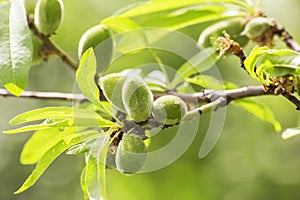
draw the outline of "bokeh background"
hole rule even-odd
[[[203,159],[198,159],[198,153],[211,115],[202,116],[199,128],[199,132],[193,143],[181,158],[168,167],[154,172],[132,176],[124,176],[115,171],[107,171],[107,178],[108,195],[110,200],[136,200],[140,199],[149,200],[164,199],[215,200],[220,199],[229,200],[242,199],[246,200],[250,199],[263,200],[300,199],[300,136],[286,141],[281,139],[280,134],[274,131],[271,126],[261,121],[244,111],[232,106],[228,106],[225,124],[222,134],[217,144],[211,153]],[[31,133],[12,135],[5,135],[0,133],[0,200],[83,200],[79,179],[83,163],[83,156],[60,156],[49,168],[34,187],[19,195],[12,194],[19,187],[34,168],[34,166],[24,166],[19,163],[19,157],[24,143],[30,137]],[[112,0],[108,1],[90,0],[64,0],[65,6],[65,15],[64,22],[52,39],[61,45],[61,48],[74,58],[76,58],[78,41],[85,30],[122,7],[136,1],[130,0]],[[27,90],[46,91],[72,92],[74,87],[74,72],[57,59],[50,59],[49,62],[33,67],[30,73],[30,79]],[[269,0],[263,0],[263,11],[269,16],[273,17],[287,28],[296,40],[300,41],[300,28],[297,23],[300,16],[300,1],[296,0],[275,1]],[[0,132],[12,128],[8,124],[9,119],[18,114],[28,110],[45,106],[71,105],[71,102],[11,98],[13,97],[0,97]],[[300,116],[293,105],[280,97],[258,97],[259,100],[269,105],[284,128],[293,127],[300,123]],[[222,60],[218,65],[224,79],[242,85],[254,84],[249,79],[246,73],[238,68],[238,60],[229,57],[225,60]]]

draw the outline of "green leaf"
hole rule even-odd
[[[127,11],[121,14],[121,16],[126,17],[134,17],[143,16],[151,14],[155,14],[160,13],[166,11],[172,11],[180,9],[181,13],[186,12],[190,10],[196,9],[200,9],[197,7],[202,7],[206,5],[213,5],[217,6],[219,5],[226,4],[232,6],[236,6],[240,9],[245,9],[247,10],[252,8],[247,4],[248,3],[244,0],[239,1],[233,0],[213,0],[209,1],[209,3],[205,0],[187,0],[183,1],[163,0],[155,0],[145,4],[141,5]]]
[[[99,132],[95,131],[85,131],[85,132],[73,134],[67,136],[62,139],[54,146],[47,151],[42,157],[37,164],[36,167],[29,177],[28,177],[24,183],[14,194],[18,194],[26,190],[36,183],[36,182],[39,178],[53,161],[61,154],[70,147],[83,141],[99,136]]]
[[[23,132],[34,131],[47,129],[53,127],[57,127],[57,128],[59,131],[60,127],[65,128],[63,127],[69,126],[69,124],[68,120],[53,121],[47,122],[49,120],[46,120],[46,121],[40,124],[24,126],[19,128],[5,131],[3,131],[3,133],[8,134],[14,134]]]
[[[86,98],[96,105],[100,107],[102,107],[99,99],[100,95],[99,90],[95,82],[96,69],[97,67],[96,58],[94,53],[93,48],[89,48],[83,55],[80,61],[80,64],[78,70],[77,68],[76,76],[76,80],[80,89]]]
[[[300,135],[300,125],[299,127],[291,128],[286,129],[282,134],[282,138],[284,139],[288,139],[295,136]]]
[[[287,74],[293,74],[300,75],[300,55],[298,52],[288,49],[282,49],[278,50],[274,49],[270,49],[267,47],[256,47],[251,51],[250,55],[246,58],[245,63],[245,67],[246,69],[252,77],[258,80],[262,83],[267,85],[271,82],[273,77],[280,76]]]
[[[275,131],[279,131],[281,130],[281,126],[279,122],[276,119],[271,109],[267,106],[258,102],[253,99],[249,98],[246,98],[242,99],[236,100],[232,102],[233,104],[234,105],[246,110],[247,111],[255,116],[261,120],[269,123],[274,127]]]
[[[23,5],[22,1],[17,0],[13,0],[9,2],[4,2],[0,3],[0,20],[1,18],[0,28],[0,79],[3,84],[8,91],[17,96],[21,94],[26,86],[32,58],[32,49],[31,34],[27,24],[25,9]]]
[[[140,27],[140,26],[130,19],[129,18],[119,17],[113,17],[109,18],[106,18],[100,23],[106,25],[110,29],[115,31],[119,33],[123,33],[123,32],[132,30],[141,28]]]
[[[248,5],[247,1],[223,0],[215,0],[208,2],[205,0],[189,0],[181,1],[161,0],[159,1],[151,1],[142,5],[136,6],[131,9],[126,9],[126,11],[105,19],[101,23],[105,24],[117,32],[124,32],[124,28],[129,28],[126,30],[131,30],[134,26],[131,24],[136,24],[141,27],[160,27],[175,30],[181,29],[192,25],[223,20],[229,18],[240,16],[244,17],[250,13],[254,12],[253,7]],[[123,27],[120,29],[117,27]]]
[[[109,142],[109,134],[105,135],[102,135],[104,136],[97,138],[97,140],[95,143],[94,147],[89,151],[86,167],[84,181],[87,192],[89,199],[93,199],[102,200],[107,199],[105,181],[106,157],[110,143]]]
[[[73,127],[71,128],[66,128],[63,130],[61,130],[57,128],[50,128],[43,130],[36,131],[27,141],[24,146],[22,152],[21,151],[20,162],[23,164],[33,164],[39,161],[44,154],[52,147],[56,144],[62,139],[68,135],[75,133],[79,131],[78,128]]]
[[[244,63],[246,69],[253,78],[257,79],[257,76],[255,71],[256,65],[261,55],[262,56],[264,53],[264,51],[270,49],[267,47],[257,47],[253,49],[252,50],[250,54],[246,59]]]
[[[264,80],[264,76],[269,74],[272,76],[281,76],[287,74],[295,74],[300,75],[300,55],[298,52],[291,50],[287,49],[273,50],[269,49],[271,50],[266,51],[264,56],[260,59],[260,64],[257,68],[256,72],[260,80]]]
[[[84,194],[84,200],[89,200],[87,189],[86,184],[85,178],[86,174],[86,166],[85,166],[81,174],[80,180],[81,186],[81,188]]]
[[[113,125],[114,123],[108,120],[104,119],[99,115],[95,112],[91,110],[85,109],[66,107],[44,107],[46,108],[41,108],[29,111],[21,114],[17,116],[10,120],[9,124],[18,124],[22,123],[35,121],[39,120],[48,119],[46,118],[61,120],[68,120],[68,124],[65,125],[68,126],[90,126],[109,127]]]
[[[80,61],[80,64],[76,72],[76,80],[79,87],[83,94],[86,98],[97,106],[97,107],[102,108],[109,114],[117,121],[119,121],[102,103],[100,100],[100,94],[99,89],[95,82],[96,69],[97,67],[96,58],[94,53],[93,48],[88,48],[90,49],[86,50],[82,57]]]

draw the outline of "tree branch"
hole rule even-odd
[[[273,34],[275,34],[279,36],[286,44],[289,47],[294,50],[298,52],[300,52],[300,46],[293,38],[285,29],[285,28],[278,25],[279,24],[274,24],[272,27]]]
[[[168,94],[176,95],[182,99],[186,102],[200,103],[210,103],[215,101],[220,98],[224,99],[221,106],[226,106],[232,101],[244,98],[257,96],[270,95],[279,95],[275,94],[273,90],[267,90],[262,86],[249,86],[241,88],[228,90],[215,90],[207,89],[200,92],[195,93],[191,94],[183,94],[173,93],[169,92]],[[62,93],[56,92],[42,92],[28,91],[24,91],[18,98],[24,98],[47,99],[60,100],[79,101],[86,100],[84,96],[81,94]],[[284,93],[280,94],[296,105],[298,110],[300,109],[300,100],[295,96],[291,94],[283,92]],[[0,89],[0,96],[7,97],[17,97],[4,89]],[[154,99],[156,99],[167,94],[160,94],[158,95],[154,95]],[[102,98],[101,100],[106,100]]]
[[[56,100],[61,100],[76,101],[80,101],[85,100],[85,97],[81,94],[60,93],[58,92],[39,92],[29,91],[25,91],[18,97],[25,98],[41,99]],[[17,97],[6,90],[4,89],[0,89],[0,96],[7,97]]]
[[[43,59],[46,60],[52,55],[56,56],[73,69],[76,70],[78,66],[78,62],[77,64],[73,59],[68,56],[62,51],[50,40],[49,36],[43,34],[38,31],[34,23],[34,19],[33,18],[27,17],[27,19],[28,25],[31,30],[35,36],[42,40],[43,44],[43,48],[40,53]]]
[[[247,86],[249,87],[237,88],[239,89],[223,90],[209,90],[211,89],[204,90],[200,92],[192,94],[182,94],[172,93],[172,94],[177,96],[187,102],[202,103],[210,103],[215,101],[220,98],[224,99],[219,107],[221,106],[225,106],[227,105],[232,101],[244,98],[257,96],[270,95],[280,95],[278,94],[274,94],[274,91],[270,89],[271,90],[266,90],[264,86]],[[282,95],[294,104],[297,108],[298,111],[300,107],[300,101],[298,98],[291,94],[286,93],[282,93]],[[156,95],[153,97],[157,98],[164,95]]]

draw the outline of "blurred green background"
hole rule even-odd
[[[128,200],[143,199],[147,200],[166,199],[214,200],[221,199],[227,200],[244,199],[273,199],[300,199],[300,136],[286,141],[282,140],[279,133],[275,132],[271,126],[262,122],[240,109],[229,105],[223,132],[217,144],[211,153],[203,159],[198,159],[198,154],[204,134],[210,119],[210,115],[205,115],[201,120],[198,134],[193,143],[180,159],[164,169],[150,173],[133,176],[124,176],[115,171],[109,171],[107,175],[108,199],[115,200],[123,199]],[[79,180],[84,156],[60,156],[50,167],[33,188],[19,195],[12,195],[31,172],[35,166],[24,166],[19,163],[19,156],[26,139],[30,138],[30,133],[15,135],[9,135],[0,134],[0,200],[79,200],[83,199]],[[64,0],[65,6],[65,15],[64,22],[53,38],[70,56],[76,58],[78,41],[85,30],[122,7],[134,2],[133,0],[113,0],[109,1],[89,0]],[[50,59],[49,62],[33,67],[30,74],[30,79],[27,90],[46,91],[72,92],[74,87],[74,72],[57,59]],[[263,9],[267,15],[273,17],[287,28],[296,40],[300,41],[300,28],[297,21],[300,17],[300,1],[296,0],[277,1],[263,0]],[[66,105],[72,105],[68,102],[22,99],[7,97],[0,97],[0,132],[12,128],[8,124],[9,119],[18,114],[28,110],[45,106]],[[280,97],[259,97],[258,99],[270,106],[274,112],[284,128],[293,127],[300,123],[300,116],[293,105]],[[248,75],[238,68],[238,60],[231,58],[219,62],[219,68],[225,80],[244,85],[250,84]]]

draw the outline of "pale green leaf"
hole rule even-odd
[[[26,190],[36,183],[36,182],[39,178],[53,161],[61,154],[70,147],[83,141],[99,136],[99,132],[93,131],[88,131],[80,133],[68,135],[62,139],[54,146],[47,151],[42,157],[37,164],[36,167],[29,177],[28,177],[24,183],[14,194],[18,194]]]
[[[106,157],[108,150],[109,144],[109,135],[103,136],[104,137],[99,137],[95,143],[94,147],[90,150],[88,157],[88,160],[86,166],[85,177],[85,181],[84,181],[87,192],[89,199],[102,200],[107,199],[106,189],[105,182]]]
[[[136,26],[143,27],[157,27],[166,28],[172,30],[176,30],[198,24],[213,22],[240,16],[244,17],[253,11],[253,7],[247,5],[246,1],[222,0],[215,0],[208,2],[205,0],[194,0],[176,1],[165,0],[161,1],[153,1],[136,6],[131,9],[126,9],[126,11],[108,18],[104,19],[101,23],[105,24],[117,32],[123,32],[126,30],[132,30]]]
[[[276,131],[280,131],[281,130],[281,126],[279,122],[276,119],[272,111],[269,107],[250,98],[243,98],[245,99],[241,99],[233,101],[232,103],[237,106],[243,109],[244,109],[255,116],[261,120],[269,123],[273,126]]]
[[[121,15],[121,16],[126,17],[135,17],[147,15],[151,14],[155,14],[168,11],[172,11],[185,8],[186,9],[181,11],[183,12],[187,12],[189,10],[193,9],[198,6],[201,7],[201,6],[205,6],[208,2],[205,0],[187,0],[183,1],[163,0],[155,0],[145,4],[141,5],[127,11],[122,14]],[[240,9],[245,9],[247,10],[252,8],[247,4],[247,2],[243,0],[239,1],[233,0],[213,0],[209,2],[209,3],[214,5],[218,6],[219,5],[225,4],[229,5],[233,7],[236,6]]]
[[[46,108],[41,108],[29,111],[28,111],[17,116],[10,120],[10,124],[17,124],[34,121],[41,120],[49,118],[51,119],[66,120],[68,119],[68,124],[65,125],[68,126],[91,126],[108,127],[113,125],[114,123],[108,120],[104,119],[98,114],[94,111],[88,109],[84,109],[68,107],[44,107]]]
[[[85,176],[86,178],[86,166],[85,166],[81,174],[80,180],[81,188],[84,194],[84,200],[89,200],[88,194],[87,190]]]
[[[8,134],[14,134],[23,132],[34,131],[47,129],[53,127],[57,127],[57,129],[63,128],[67,126],[69,126],[69,124],[68,120],[60,120],[58,121],[53,121],[49,123],[47,121],[40,124],[33,125],[29,125],[25,126],[15,129],[4,131],[3,132],[3,133]]]
[[[66,128],[62,130],[57,128],[50,128],[43,130],[36,131],[26,142],[22,150],[20,158],[20,162],[23,164],[33,164],[39,161],[42,156],[52,147],[56,144],[63,138],[70,134],[75,133],[79,131],[78,128],[73,127],[71,128]]]
[[[282,138],[284,139],[288,139],[295,136],[300,135],[300,125],[299,127],[291,128],[286,129],[282,134]]]
[[[99,107],[101,107],[99,88],[97,86],[95,82],[96,70],[97,66],[96,59],[93,49],[94,48],[89,48],[83,55],[80,61],[80,64],[78,70],[77,68],[76,76],[76,80],[79,87],[82,92],[86,98]]]
[[[17,96],[21,94],[26,86],[32,58],[32,49],[31,34],[27,24],[25,9],[22,1],[17,0],[13,0],[9,2],[4,2],[0,3],[0,20],[1,18],[0,28],[0,79],[3,84],[8,91]]]
[[[91,102],[95,104],[98,108],[102,108],[109,114],[113,117],[114,117],[116,121],[119,121],[102,103],[100,100],[100,92],[98,86],[97,86],[95,81],[99,80],[95,80],[97,64],[96,62],[96,58],[94,53],[93,48],[88,48],[90,49],[86,50],[82,57],[80,61],[80,64],[76,72],[76,80],[79,87],[85,97]]]
[[[141,27],[129,18],[119,17],[110,17],[105,19],[100,23],[106,25],[110,29],[115,31],[119,33],[124,33],[122,32],[138,29]]]

